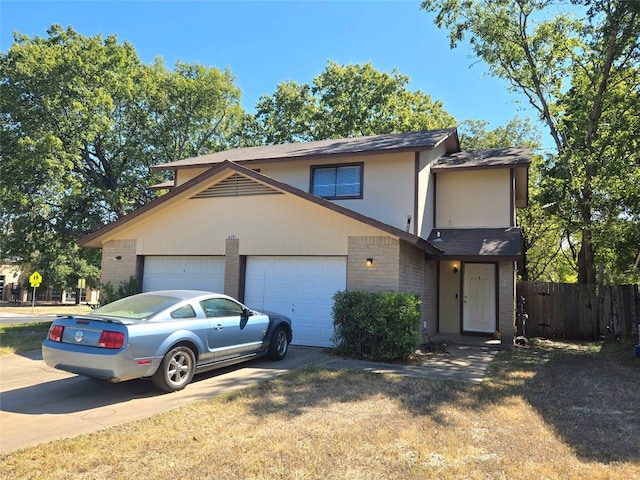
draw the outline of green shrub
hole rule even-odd
[[[116,291],[111,282],[101,285],[101,291],[100,304],[105,305],[119,299],[138,293],[138,283],[135,277],[131,276],[128,281],[122,281]]]
[[[357,291],[339,291],[333,296],[334,304],[333,309],[334,333],[333,340],[336,346],[336,353],[350,357],[379,361],[398,360],[405,360],[414,353],[419,341],[420,309],[420,301],[417,295],[405,293],[376,293]]]

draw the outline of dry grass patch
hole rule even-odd
[[[184,407],[155,417],[68,440],[54,442],[2,456],[0,476],[5,479],[93,478],[216,479],[419,479],[554,478],[627,479],[640,476],[640,434],[631,427],[638,425],[640,365],[623,350],[607,351],[590,345],[571,350],[563,344],[544,343],[513,352],[501,352],[491,364],[488,381],[479,385],[372,374],[364,372],[306,368],[251,388]]]
[[[9,324],[5,325],[0,324],[0,355],[4,355],[31,350],[40,349],[43,342],[47,336],[51,321],[46,322]]]

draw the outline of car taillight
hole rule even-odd
[[[114,349],[122,348],[124,341],[124,333],[120,332],[110,331],[102,331],[98,344],[99,347]]]
[[[64,329],[64,327],[60,325],[55,325],[50,328],[48,338],[52,341],[57,342],[61,342]]]

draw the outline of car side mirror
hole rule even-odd
[[[253,313],[250,309],[246,308],[244,308],[243,311],[243,316],[247,318],[253,315]]]

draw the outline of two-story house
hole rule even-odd
[[[289,315],[294,323],[294,345],[332,346],[332,295],[339,290],[398,291],[417,293],[422,300],[422,328],[430,334],[441,333],[492,335],[500,331],[504,344],[511,345],[514,325],[516,262],[520,254],[521,232],[516,226],[515,208],[526,206],[528,167],[532,156],[527,149],[504,149],[461,153],[456,129],[441,130],[234,149],[156,166],[175,172],[169,192],[132,213],[80,240],[80,246],[102,249],[102,283],[111,282],[114,286],[135,276],[142,292],[177,287],[227,292],[255,309],[276,311]]]

